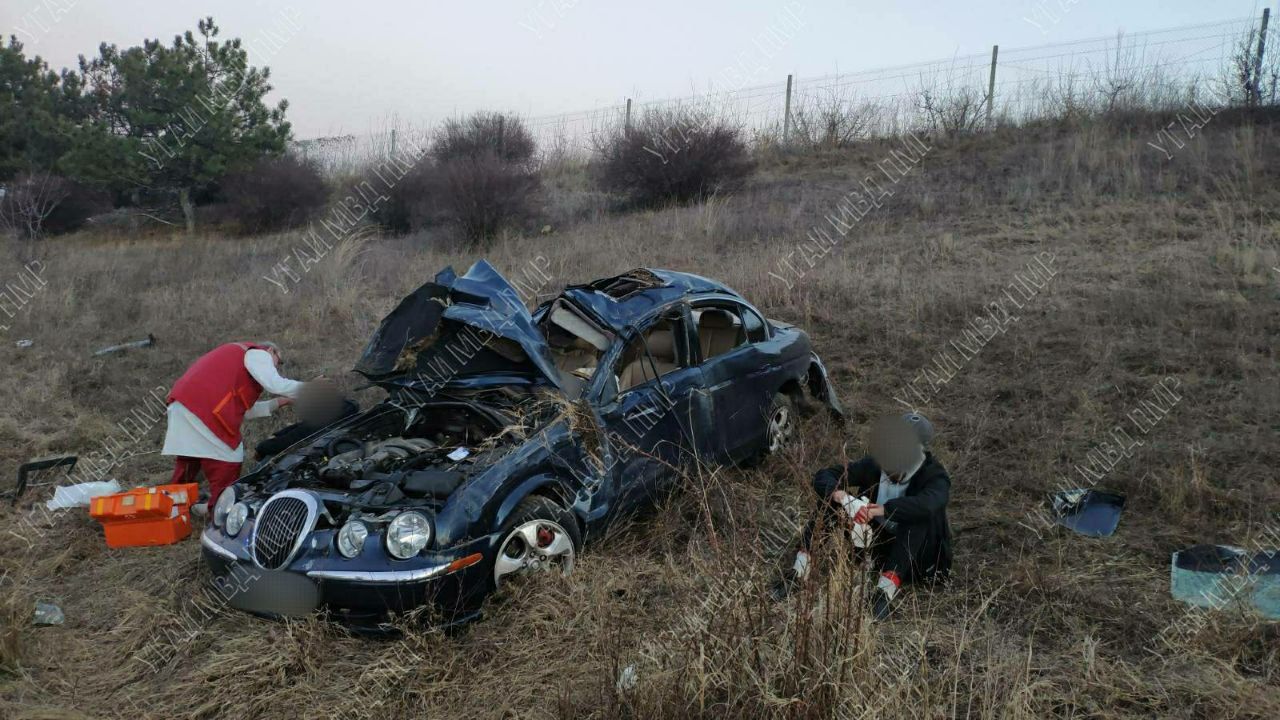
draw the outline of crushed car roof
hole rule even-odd
[[[385,317],[365,348],[354,370],[375,382],[403,387],[431,388],[458,382],[472,382],[481,377],[498,378],[532,374],[563,391],[562,379],[535,316],[530,314],[517,290],[488,261],[480,260],[459,277],[450,266],[405,298]],[[739,295],[722,284],[697,275],[666,270],[641,268],[608,278],[566,287],[559,295],[588,314],[605,327],[617,331],[635,324],[654,310],[691,295],[723,295],[741,299]]]
[[[561,295],[596,315],[599,320],[615,330],[623,329],[644,318],[650,311],[690,295],[711,294],[722,294],[741,299],[740,295],[723,284],[695,274],[659,269],[639,268],[619,275],[583,284],[567,286]]]

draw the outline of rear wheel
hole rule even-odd
[[[576,519],[570,512],[548,498],[532,496],[523,500],[503,525],[502,537],[493,564],[492,582],[495,588],[521,574],[550,571],[567,575],[571,572],[582,542]]]

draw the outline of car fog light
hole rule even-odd
[[[215,526],[219,527],[223,526],[230,510],[236,503],[236,494],[233,488],[227,488],[220,493],[214,507],[213,518],[213,522]]]
[[[352,520],[343,525],[338,534],[337,542],[338,550],[344,557],[353,558],[360,554],[364,543],[369,533],[366,525],[358,520]]]
[[[386,545],[389,553],[399,559],[407,559],[419,553],[429,542],[431,538],[431,531],[430,524],[426,516],[418,512],[410,511],[399,514],[390,524],[387,531]]]
[[[236,536],[242,528],[249,515],[249,507],[244,503],[235,503],[228,512],[225,519],[225,530],[229,536]]]

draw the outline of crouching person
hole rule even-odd
[[[281,377],[279,370],[283,363],[279,347],[270,342],[248,343],[240,342],[221,345],[198,359],[173,386],[168,397],[167,428],[162,454],[176,457],[171,483],[196,483],[202,474],[209,484],[208,510],[212,510],[220,493],[238,480],[244,456],[242,425],[245,420],[270,416],[276,409],[290,404],[303,387],[303,383]],[[261,401],[264,392],[278,397]]]
[[[871,538],[865,550],[880,573],[873,603],[873,614],[877,620],[887,616],[894,598],[903,584],[944,577],[950,570],[952,555],[950,529],[946,512],[950,490],[949,474],[927,449],[934,432],[928,420],[916,412],[900,417],[882,419],[873,424],[869,456],[844,466],[832,466],[818,471],[813,478],[813,489],[824,500],[818,512],[826,515],[822,518],[814,517],[807,525],[793,565],[776,593],[784,597],[797,581],[805,579],[811,566],[810,552],[816,527],[848,529],[855,538],[865,533]]]

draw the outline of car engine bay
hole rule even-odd
[[[439,509],[464,482],[508,452],[547,419],[550,403],[538,402],[531,393],[519,394],[506,389],[467,397],[418,400],[409,394],[395,395],[366,412],[319,433],[263,463],[236,486],[251,505],[285,489],[309,489],[330,509],[335,522],[340,522],[343,509],[376,512],[415,508]]]

